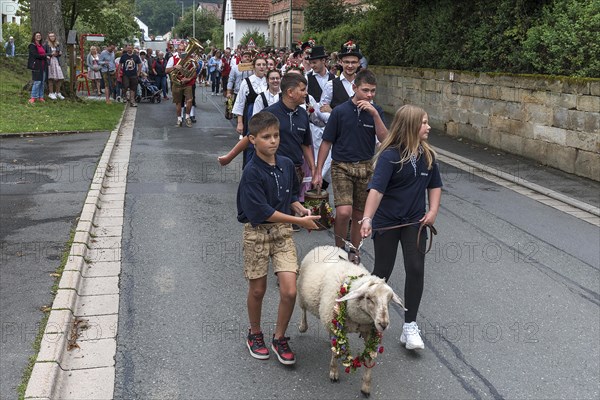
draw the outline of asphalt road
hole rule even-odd
[[[63,251],[82,208],[99,158],[109,136],[107,132],[23,138],[0,138],[0,316],[1,330],[0,353],[0,399],[14,399],[29,357],[34,354],[32,345],[38,332],[38,327],[43,315],[39,308],[51,305],[52,298],[51,289],[54,279],[51,275],[60,264]]]
[[[327,335],[312,317],[308,333],[300,334],[296,328],[299,313],[297,309],[288,333],[298,361],[292,368],[280,365],[275,358],[261,362],[250,357],[243,341],[247,332],[246,297],[247,286],[242,273],[241,226],[236,219],[235,196],[240,175],[240,163],[221,169],[215,160],[238,141],[232,125],[222,117],[221,97],[204,96],[204,88],[198,90],[198,123],[192,128],[176,128],[173,104],[141,104],[138,109],[126,196],[115,399],[149,399],[360,398],[360,375],[342,373],[340,382],[332,385],[328,378],[329,347]],[[545,399],[556,398],[597,399],[600,395],[600,335],[599,228],[470,174],[442,165],[444,184],[442,206],[436,223],[439,233],[426,260],[425,292],[418,318],[427,348],[418,354],[399,347],[402,315],[394,308],[391,325],[384,335],[385,350],[374,369],[372,399],[463,399],[467,398]],[[263,310],[263,329],[270,337],[275,319],[278,294],[274,279],[270,279]],[[296,233],[295,237],[300,258],[316,245],[334,243],[329,232]],[[398,266],[389,283],[402,296],[404,273]],[[366,242],[364,264],[372,268],[372,243]]]

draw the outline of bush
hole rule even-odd
[[[587,77],[600,77],[600,0],[560,0],[544,8],[540,23],[529,30],[524,45],[525,50],[524,56],[538,72],[548,74],[567,75]]]
[[[342,43],[352,38],[356,40],[371,64],[413,67],[496,72],[535,73],[589,77],[600,77],[600,0],[499,0],[495,2],[484,0],[447,0],[425,1],[397,0],[371,0],[372,7],[367,11],[358,13],[349,21],[327,30],[308,32],[304,35],[305,39],[311,37],[331,51],[338,51]]]

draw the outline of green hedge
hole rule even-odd
[[[371,0],[372,7],[367,11],[358,14],[351,20],[326,31],[305,33],[304,38],[311,37],[331,51],[338,51],[342,43],[350,39],[356,40],[371,64],[427,68],[518,73],[532,73],[600,78],[600,0],[500,0],[493,2],[485,0],[438,0],[426,1],[404,0]]]

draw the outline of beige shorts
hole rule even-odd
[[[298,272],[298,265],[296,248],[292,236],[293,232],[290,224],[277,223],[271,224],[264,224],[254,227],[248,223],[244,225],[243,238],[244,266],[244,272],[246,279],[257,279],[266,276],[268,272],[269,260],[272,259],[274,273],[283,272]]]
[[[355,163],[347,162],[342,162],[332,161],[331,167],[331,171],[334,200],[334,206],[350,205],[355,209],[363,212],[368,194],[367,189],[368,184],[373,172],[372,162],[369,160]]]

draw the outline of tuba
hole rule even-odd
[[[177,65],[181,65],[183,67],[179,70],[175,69],[170,72],[170,78],[172,82],[178,85],[182,86],[184,85],[181,80],[184,78],[190,78],[196,75],[196,70],[198,65],[192,56],[198,53],[204,49],[201,45],[198,40],[194,38],[190,38],[187,46],[185,52],[185,57],[180,59]]]

